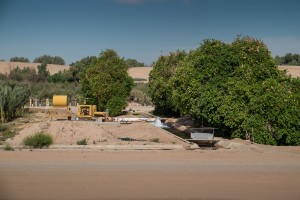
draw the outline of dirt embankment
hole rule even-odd
[[[22,142],[25,137],[41,131],[52,135],[54,140],[54,145],[76,145],[78,141],[86,139],[88,145],[154,145],[161,144],[159,145],[169,144],[184,145],[184,142],[169,134],[165,130],[158,128],[151,124],[146,122],[138,122],[130,124],[113,124],[102,125],[92,121],[81,121],[73,120],[69,121],[65,120],[50,120],[57,118],[68,118],[62,115],[56,117],[56,114],[46,110],[39,110],[28,119],[20,119],[16,120],[15,124],[19,123],[20,131],[13,139],[9,139],[5,141],[13,146],[22,146]]]

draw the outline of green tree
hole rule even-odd
[[[97,58],[96,56],[92,56],[90,57],[86,57],[80,60],[81,61],[76,61],[76,62],[71,64],[70,66],[68,80],[70,82],[79,82],[80,77],[80,73],[87,67],[93,64],[93,63]]]
[[[178,51],[165,56],[160,56],[153,66],[153,70],[151,70],[149,78],[149,88],[150,94],[152,101],[155,106],[155,112],[158,114],[171,115],[176,113],[176,110],[174,110],[171,98],[172,94],[172,89],[171,85],[170,80],[175,74],[176,69],[180,63],[186,57],[186,53],[183,51]]]
[[[146,65],[143,63],[139,62],[135,59],[128,58],[127,60],[126,58],[126,63],[127,63],[129,67],[143,67]]]
[[[22,69],[21,70],[18,66],[9,72],[8,78],[9,80],[13,80],[19,82],[26,81],[35,82],[37,79],[37,75],[35,69],[27,67],[25,67]]]
[[[43,56],[38,57],[33,60],[33,63],[51,64],[64,65],[65,65],[65,63],[64,59],[58,56],[43,55]]]
[[[96,104],[98,109],[103,110],[109,109],[112,116],[120,114],[122,110],[126,107],[127,103],[126,101],[134,84],[132,78],[128,75],[127,71],[128,67],[124,59],[120,58],[114,50],[108,50],[101,52],[100,56],[96,59],[93,62],[90,66],[86,67],[81,75],[80,81],[83,94],[84,97],[87,98],[87,103],[92,104]]]
[[[279,57],[281,56],[276,56],[275,59],[278,65],[294,65],[299,66],[300,64],[300,55],[298,54],[287,53],[285,56]]]
[[[23,57],[12,57],[10,60],[10,62],[21,62],[28,63],[31,61],[27,58]]]
[[[300,134],[299,129],[300,119],[299,114],[300,110],[299,103],[299,82],[292,79],[278,69],[276,64],[265,44],[260,40],[249,37],[239,37],[230,44],[226,44],[220,41],[214,40],[205,40],[203,44],[197,49],[189,54],[185,61],[181,63],[172,79],[172,97],[173,105],[184,115],[191,115],[198,119],[202,119],[206,122],[217,127],[222,131],[232,137],[245,137],[245,132],[254,130],[253,135],[256,142],[267,144],[284,144],[295,145],[300,143]]]
[[[29,100],[30,92],[29,88],[25,86],[25,87],[18,86],[15,84],[1,84],[0,87],[0,122],[3,123],[10,121],[18,116],[18,115],[22,113],[23,107]]]
[[[47,64],[43,63],[41,65],[37,66],[38,70],[37,77],[37,81],[41,82],[46,81],[47,77],[51,76],[50,75],[49,71],[47,69]]]
[[[66,82],[68,78],[67,74],[64,70],[64,72],[59,71],[59,72],[54,74],[50,76],[50,74],[47,78],[47,81],[50,82],[57,83],[61,82],[62,83]]]

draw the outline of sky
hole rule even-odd
[[[31,60],[42,55],[61,56],[68,65],[88,56],[97,56],[106,49],[114,49],[120,57],[135,59],[148,65],[156,61],[160,55],[166,55],[170,52],[181,50],[189,51],[200,46],[204,39],[215,39],[230,43],[239,35],[252,37],[263,40],[273,55],[283,56],[287,53],[300,54],[300,0],[294,0],[168,0],[0,0],[0,59],[8,60],[14,56],[25,57]]]

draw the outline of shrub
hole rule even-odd
[[[77,145],[87,145],[87,140],[86,139],[82,139],[82,140],[77,141]]]
[[[17,133],[15,131],[11,130],[10,129],[7,125],[3,124],[0,123],[0,141],[5,141],[9,138],[13,138]]]
[[[6,143],[4,146],[4,150],[9,151],[14,151],[14,149],[10,144]]]
[[[24,137],[23,144],[24,142],[25,146],[29,146],[34,148],[38,148],[49,147],[52,143],[53,145],[53,139],[51,135],[50,134],[46,134],[42,132],[39,132],[33,135],[29,136],[28,135],[25,139]]]
[[[149,140],[152,142],[159,143],[159,141],[160,143],[159,138],[153,138]]]

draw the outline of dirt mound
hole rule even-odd
[[[17,135],[12,139],[5,141],[13,146],[22,146],[23,138],[41,131],[52,135],[54,140],[54,144],[59,145],[76,145],[78,141],[86,139],[88,145],[126,145],[130,144],[141,145],[168,144],[176,144],[180,145],[185,143],[184,142],[169,134],[165,130],[155,127],[155,126],[145,122],[140,122],[129,124],[122,124],[118,125],[114,124],[108,125],[101,125],[93,121],[59,120],[60,121],[50,120],[51,116],[48,111],[42,110],[36,110],[28,120],[19,120],[20,122],[25,121],[27,122],[20,125],[21,129]]]

